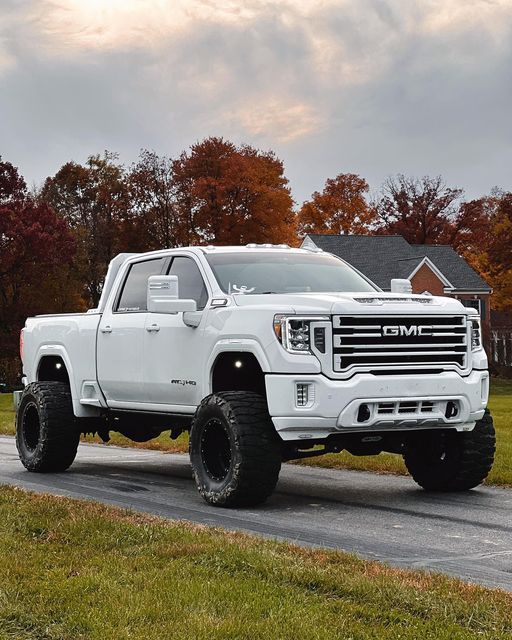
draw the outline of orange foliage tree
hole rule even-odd
[[[340,174],[333,179],[328,179],[322,192],[313,192],[311,199],[303,204],[298,214],[298,232],[301,237],[309,233],[328,234],[354,233],[359,234],[368,232],[375,219],[375,212],[366,199],[369,190],[369,186],[365,179],[355,174]]]
[[[474,226],[473,236],[464,253],[467,260],[484,278],[493,288],[493,293],[491,301],[493,307],[500,310],[512,310],[512,192],[496,190],[490,195],[470,202],[466,206],[474,210],[473,215],[480,223]]]
[[[296,243],[295,215],[292,208],[293,202],[287,180],[284,175],[282,162],[271,152],[263,152],[247,145],[238,146],[221,138],[211,137],[192,146],[189,153],[184,152],[172,164],[174,190],[177,216],[182,226],[184,239],[187,244],[202,243],[243,245],[250,242],[267,243]]]

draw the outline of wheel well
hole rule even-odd
[[[63,360],[60,356],[44,356],[39,363],[37,379],[39,381],[51,381],[62,382],[68,385],[70,384],[68,371],[67,371],[66,366]]]
[[[265,380],[263,372],[257,359],[252,353],[246,352],[224,352],[218,356],[213,367],[212,374],[212,392],[215,393],[221,391],[253,391],[266,398]]]

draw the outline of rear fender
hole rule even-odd
[[[79,418],[86,417],[93,417],[99,415],[99,411],[94,407],[85,406],[80,403],[80,389],[77,389],[77,383],[70,357],[63,345],[55,344],[50,345],[41,345],[38,350],[34,359],[33,366],[29,369],[32,373],[31,377],[27,381],[28,383],[37,381],[42,360],[46,357],[51,356],[60,357],[64,363],[68,374],[74,415]]]

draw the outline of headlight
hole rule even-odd
[[[290,353],[312,353],[311,348],[311,322],[326,321],[330,318],[326,316],[300,316],[279,314],[274,317],[273,327],[275,335],[284,348]]]
[[[481,326],[481,322],[480,318],[476,317],[471,317],[470,321],[471,323],[471,347],[474,352],[476,350],[482,347],[482,343]]]

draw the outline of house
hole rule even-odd
[[[413,292],[449,296],[459,299],[465,306],[476,308],[479,312],[482,319],[484,337],[488,342],[490,335],[490,304],[489,300],[492,289],[451,246],[443,245],[426,245],[410,244],[401,236],[389,236],[308,234],[303,240],[302,247],[316,247],[341,257],[365,275],[384,291],[390,291],[390,281],[394,278],[405,278],[411,281]]]

